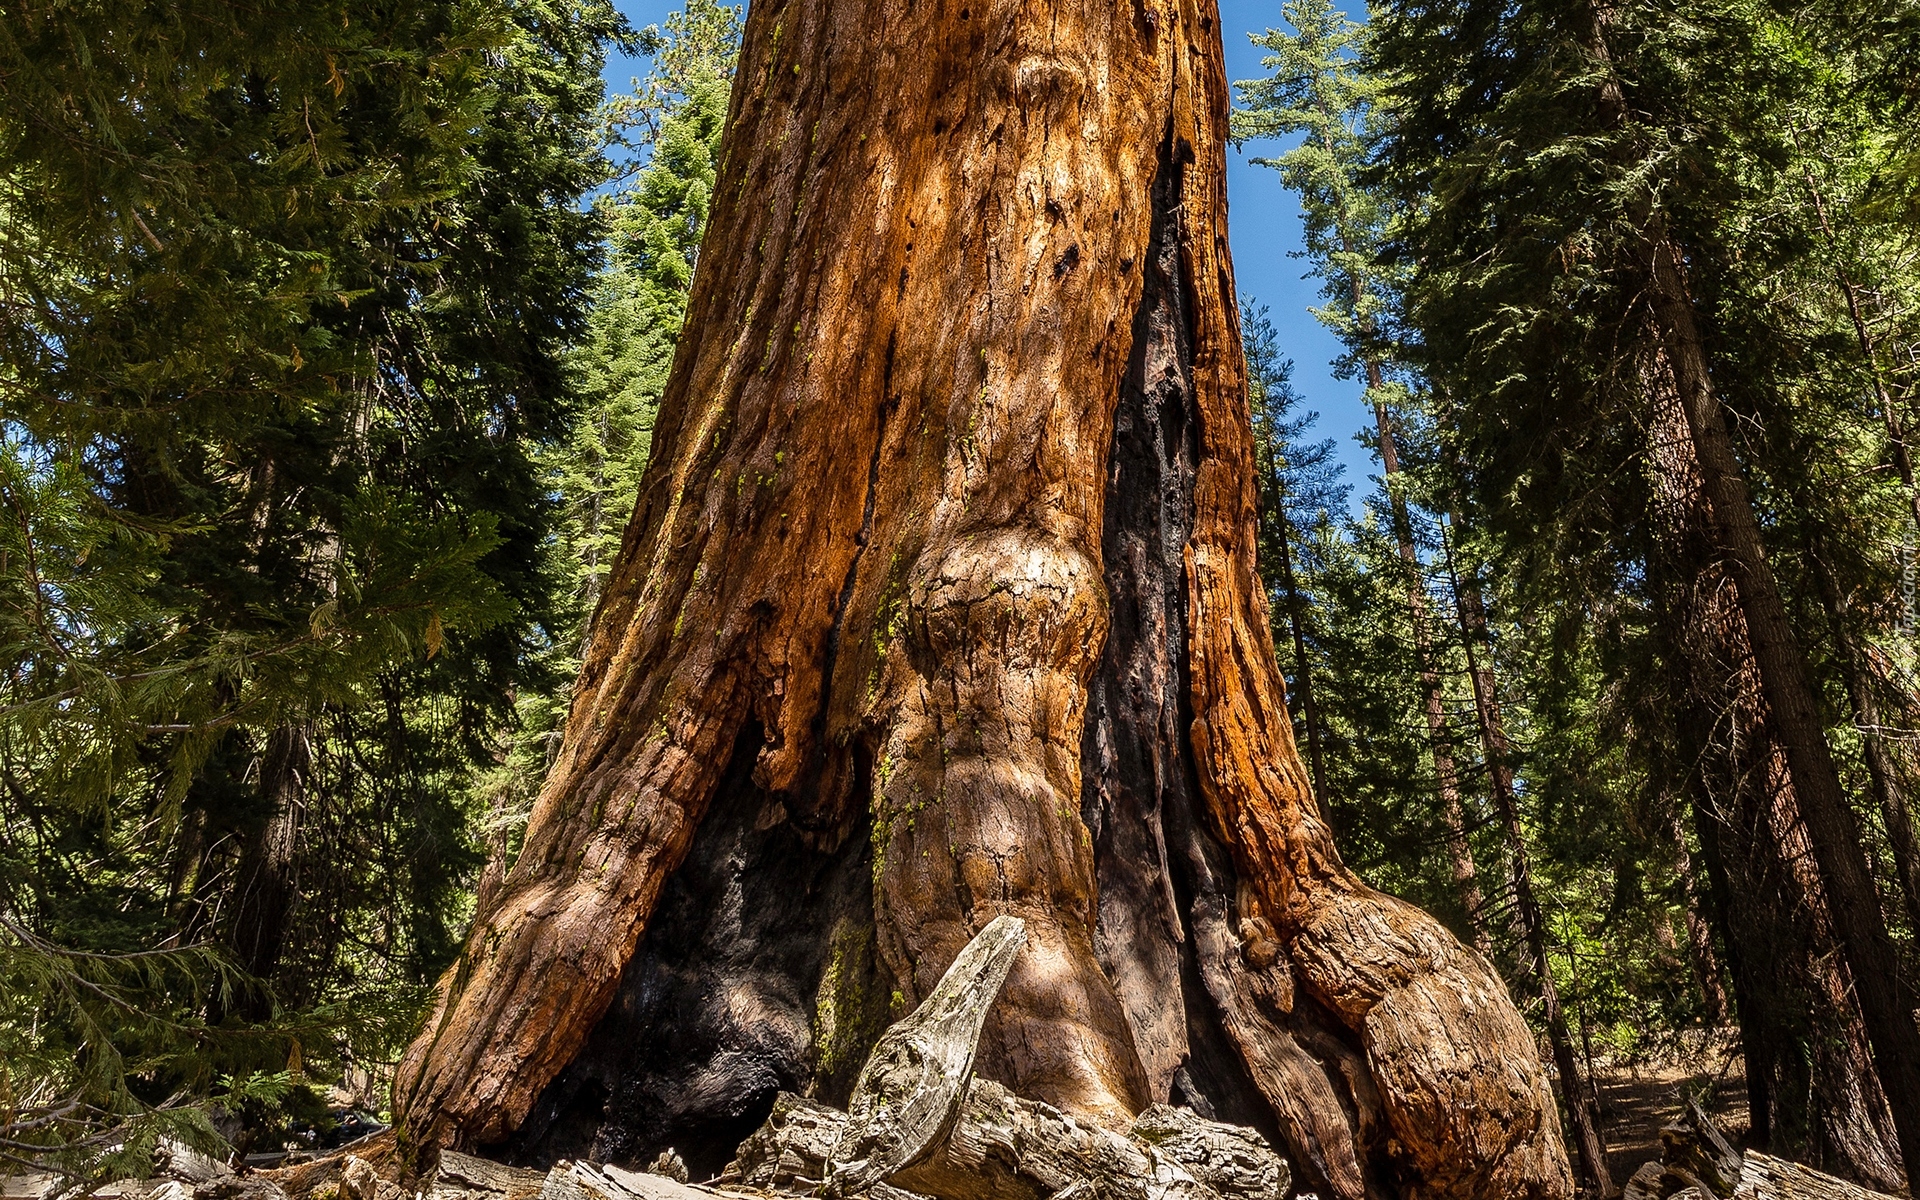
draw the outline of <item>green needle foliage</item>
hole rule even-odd
[[[1354,377],[1363,362],[1387,357],[1381,327],[1394,283],[1380,250],[1390,212],[1359,177],[1376,130],[1380,80],[1361,69],[1357,56],[1364,40],[1364,28],[1333,8],[1330,0],[1288,0],[1280,10],[1292,31],[1270,29],[1249,39],[1270,53],[1260,60],[1267,77],[1235,83],[1242,101],[1231,117],[1235,140],[1276,139],[1295,142],[1284,154],[1253,157],[1254,164],[1272,168],[1302,202],[1303,248],[1293,253],[1307,260],[1310,273],[1321,280],[1324,305],[1309,311],[1347,345],[1349,354],[1336,365],[1342,378]]]
[[[83,1153],[110,1144],[82,1128],[166,1111],[225,1086],[231,1105],[266,1095],[251,1081],[390,1061],[409,1033],[425,988],[452,955],[480,854],[468,809],[473,776],[492,764],[520,691],[554,684],[539,656],[564,622],[548,549],[559,520],[542,457],[566,438],[578,406],[568,353],[584,333],[601,220],[577,201],[607,176],[597,121],[604,44],[624,27],[600,0],[431,4],[135,5],[100,2],[11,5],[0,20],[0,610],[0,1043],[7,1066],[0,1131],[18,1157],[44,1152],[79,1174],[127,1167]]]
[[[601,590],[626,529],[649,458],[654,418],[666,385],[709,212],[741,31],[742,8],[691,0],[684,9],[637,34],[637,45],[653,59],[648,76],[634,81],[634,91],[610,98],[600,115],[607,144],[626,157],[594,206],[606,232],[607,260],[590,285],[588,326],[569,356],[580,404],[565,438],[544,452],[541,464],[561,505],[560,521],[550,552],[561,590],[562,627],[542,659],[557,684],[520,696],[521,723],[498,767],[479,781],[490,857],[489,879],[503,871],[515,852],[566,716],[570,692]]]
[[[1576,435],[1585,413],[1567,375],[1622,369],[1598,344],[1540,338],[1536,358],[1495,359],[1590,298],[1585,278],[1566,279],[1562,236],[1540,239],[1486,162],[1470,155],[1512,153],[1523,128],[1442,130],[1435,115],[1485,95],[1478,65],[1510,50],[1491,14],[1568,28],[1542,6],[1380,5],[1363,26],[1322,0],[1293,0],[1280,9],[1287,27],[1253,35],[1267,76],[1241,83],[1235,137],[1276,141],[1283,149],[1253,161],[1274,169],[1301,200],[1305,258],[1324,302],[1310,311],[1346,348],[1335,369],[1389,409],[1402,468],[1354,516],[1328,522],[1292,554],[1307,627],[1305,663],[1289,673],[1311,677],[1330,810],[1347,854],[1370,880],[1443,915],[1461,936],[1489,944],[1532,1017],[1542,1017],[1514,902],[1510,858],[1467,650],[1497,706],[1515,804],[1545,919],[1550,971],[1582,1044],[1640,1054],[1713,1017],[1685,936],[1704,899],[1674,878],[1672,762],[1634,740],[1633,730],[1671,728],[1618,673],[1650,670],[1642,613],[1609,597],[1637,568],[1609,556],[1645,527],[1597,529],[1590,512],[1626,487],[1619,464],[1585,452],[1555,462],[1579,478],[1528,473],[1533,463]],[[1457,783],[1458,811],[1448,813],[1408,596],[1423,597],[1444,754]],[[1525,158],[1524,177],[1592,204],[1596,182],[1561,160]],[[1646,448],[1642,428],[1614,432],[1622,456]],[[1505,398],[1522,391],[1537,405],[1520,428]],[[1416,23],[1436,34],[1415,49],[1391,40]],[[1551,295],[1515,286],[1519,261]],[[1475,603],[1489,614],[1484,636],[1464,625]],[[1469,196],[1489,203],[1440,232]],[[1413,78],[1448,80],[1411,96]],[[1481,239],[1510,237],[1491,255]],[[1265,540],[1262,571],[1277,570]],[[1403,531],[1393,500],[1407,506]]]
[[[655,412],[666,385],[709,212],[741,29],[742,8],[692,0],[685,9],[639,35],[640,48],[653,56],[653,69],[631,94],[615,98],[606,115],[615,139],[635,155],[614,190],[598,206],[608,225],[609,265],[596,282],[588,336],[576,358],[588,402],[558,463],[569,510],[567,553],[579,597],[590,611],[616,552],[647,460]]]

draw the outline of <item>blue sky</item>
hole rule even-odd
[[[1281,186],[1277,172],[1252,164],[1251,158],[1278,153],[1283,147],[1275,142],[1255,142],[1231,155],[1229,170],[1229,227],[1240,297],[1266,305],[1286,352],[1295,362],[1294,381],[1309,407],[1321,413],[1317,436],[1334,436],[1356,504],[1368,489],[1367,478],[1377,472],[1369,451],[1353,437],[1368,421],[1357,382],[1333,379],[1330,364],[1339,352],[1338,342],[1306,310],[1317,301],[1317,283],[1301,278],[1305,263],[1288,255],[1302,247],[1298,200]],[[1247,33],[1282,24],[1278,0],[1219,0],[1229,78],[1239,80],[1260,76],[1260,49],[1249,44]],[[662,22],[681,0],[615,0],[635,29]],[[632,77],[646,70],[646,61],[622,57],[609,63],[605,74],[610,87],[625,91]]]

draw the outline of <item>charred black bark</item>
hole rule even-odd
[[[780,801],[753,783],[752,769],[763,735],[751,724],[737,741],[731,763],[686,861],[667,885],[655,917],[623,974],[617,998],[573,1063],[550,1084],[503,1153],[509,1162],[544,1164],[563,1157],[641,1166],[670,1146],[678,1150],[696,1179],[718,1174],[740,1141],[765,1119],[781,1089],[843,1106],[868,1052],[887,1022],[892,984],[874,955],[871,853],[863,803],[854,827],[820,839],[801,830]]]
[[[1353,1194],[1353,1180],[1329,1178],[1330,1153],[1304,1114],[1344,1116],[1346,1133],[1368,1123],[1347,1084],[1361,1057],[1338,1022],[1286,986],[1285,1010],[1248,983],[1280,956],[1272,942],[1268,962],[1248,962],[1246,942],[1261,959],[1258,935],[1246,937],[1234,909],[1239,885],[1226,849],[1204,828],[1198,778],[1186,732],[1191,725],[1185,548],[1190,538],[1199,442],[1192,377],[1191,301],[1182,276],[1178,221],[1168,202],[1180,193],[1178,148],[1169,146],[1154,185],[1155,218],[1129,368],[1120,390],[1107,478],[1102,548],[1109,607],[1109,638],[1089,688],[1088,716],[1082,744],[1082,815],[1093,838],[1099,906],[1096,946],[1126,1012],[1156,1100],[1187,1106],[1210,1119],[1252,1126],[1288,1152],[1304,1182],[1328,1195]],[[1244,1040],[1255,1022],[1272,1050],[1322,1085],[1297,1106],[1276,1106],[1250,1073]]]

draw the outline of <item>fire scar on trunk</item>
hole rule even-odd
[[[563,742],[511,874],[483,912],[395,1086],[410,1147],[492,1147],[526,1161],[571,1154],[640,1162],[668,1143],[711,1170],[787,1090],[841,1103],[878,1032],[920,1001],[973,936],[1000,914],[1023,919],[1028,937],[980,1040],[978,1071],[1016,1094],[1116,1130],[1168,1099],[1278,1137],[1307,1185],[1331,1196],[1568,1196],[1572,1189],[1546,1082],[1527,1031],[1493,971],[1424,913],[1368,889],[1340,862],[1295,750],[1254,557],[1253,448],[1225,227],[1226,84],[1211,0],[877,5],[867,0],[768,0],[750,13],[712,217],[639,504],[601,603]]]

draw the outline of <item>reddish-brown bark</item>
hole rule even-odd
[[[1215,10],[1209,0],[1157,0],[1132,6],[999,0],[883,5],[857,0],[766,0],[750,13],[711,224],[638,508],[609,579],[559,758],[531,819],[524,852],[475,929],[395,1087],[409,1146],[508,1144],[530,1154],[590,1096],[585,1060],[645,1034],[651,997],[696,976],[733,1031],[699,1070],[745,1095],[766,1079],[831,1090],[825,1035],[875,987],[910,1005],[992,915],[1024,917],[1029,939],[982,1038],[979,1069],[1017,1092],[1113,1124],[1171,1095],[1277,1128],[1301,1171],[1336,1196],[1567,1196],[1571,1189],[1550,1096],[1527,1031],[1495,974],[1425,913],[1368,889],[1339,861],[1295,750],[1254,558],[1254,463],[1224,219],[1225,82]],[[727,956],[740,937],[703,926],[718,911],[747,926],[814,905],[831,913],[806,931],[833,952],[774,972]],[[760,901],[763,877],[817,861],[819,871]],[[872,951],[863,984],[841,988],[846,961]],[[845,889],[868,866],[871,892]]]
[[[1876,1187],[1897,1187],[1902,1177],[1894,1122],[1881,1086],[1847,965],[1840,954],[1827,895],[1769,701],[1763,691],[1740,592],[1719,548],[1690,430],[1672,373],[1657,352],[1644,373],[1651,399],[1650,456],[1658,553],[1652,567],[1686,710],[1697,724],[1686,752],[1698,762],[1696,813],[1710,870],[1716,875],[1742,1026],[1754,1136],[1780,1153],[1806,1157]]]

